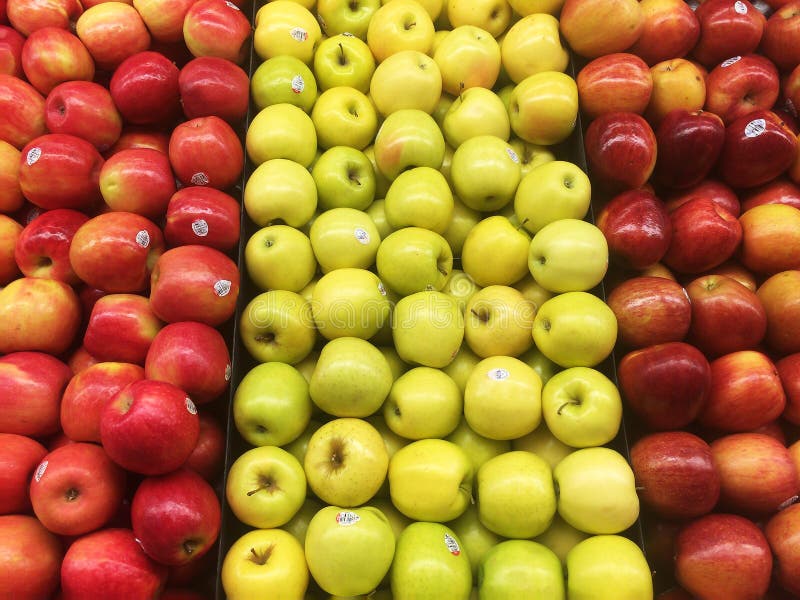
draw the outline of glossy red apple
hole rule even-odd
[[[764,306],[767,316],[767,325],[766,342],[769,348],[780,355],[784,355],[800,352],[800,270],[788,270],[771,276],[760,285],[756,292]]]
[[[34,87],[27,82],[14,76],[0,73],[0,112],[4,117],[0,122],[0,140],[7,142],[19,150],[32,140],[46,133],[45,108],[45,99]]]
[[[63,545],[57,536],[50,532],[33,516],[19,514],[0,516],[0,595],[9,598],[52,598],[59,587],[59,572],[64,552]]]
[[[588,119],[593,119],[602,114],[612,112],[631,112],[642,114],[649,102],[653,86],[652,76],[647,63],[637,55],[629,53],[612,53],[593,59],[580,69],[576,77],[581,110]]]
[[[741,203],[742,211],[745,212],[751,208],[764,204],[786,204],[800,209],[800,186],[784,177],[779,177],[761,186],[748,190],[743,194]]]
[[[127,57],[148,49],[151,42],[150,35],[145,24],[136,9],[129,4],[121,2],[102,2],[86,9],[76,21],[75,29],[78,36],[88,49],[98,68],[110,72],[117,68]]]
[[[700,24],[694,12],[688,4],[682,0],[641,0],[640,4],[644,17],[643,28],[638,40],[627,50],[641,57],[649,66],[665,60],[683,57],[689,53],[695,45],[700,36]]]
[[[740,217],[743,234],[740,256],[741,262],[753,272],[763,275],[769,275],[782,271],[800,268],[800,208],[783,204],[765,204],[748,209]]]
[[[15,260],[21,271],[25,276],[55,279],[71,285],[79,284],[79,279],[73,270],[69,258],[69,248],[74,234],[89,218],[83,213],[70,209],[54,209],[44,213],[29,223],[23,230],[18,238],[15,250]]]
[[[775,363],[776,368],[786,396],[786,405],[782,417],[794,425],[800,425],[800,353],[794,353],[783,357]]]
[[[73,135],[89,141],[102,153],[109,149],[118,139],[122,130],[122,118],[115,105],[108,90],[100,84],[89,81],[68,81],[55,86],[47,96],[45,106],[46,122],[48,130],[52,133],[61,133]]]
[[[21,55],[25,37],[12,27],[5,25],[0,25],[0,74],[5,74],[20,77],[24,76],[21,63]]]
[[[183,24],[186,13],[195,0],[133,0],[133,5],[144,21],[154,41],[171,43],[183,41]]]
[[[786,72],[793,70],[800,62],[800,2],[794,1],[784,2],[781,7],[774,11],[767,20],[760,48],[761,52],[775,63],[778,68]]]
[[[730,186],[716,179],[707,178],[686,190],[678,192],[666,198],[667,211],[671,212],[681,205],[695,198],[709,198],[722,208],[731,214],[738,217],[741,211],[741,207],[738,195]]]
[[[774,515],[767,521],[764,532],[775,558],[775,572],[776,578],[782,588],[795,596],[800,596],[800,504],[794,504],[785,508]]]
[[[126,362],[143,366],[150,346],[163,324],[154,313],[146,297],[142,295],[121,293],[107,295],[97,300],[92,309],[83,339],[83,345],[92,356],[101,361]]]
[[[736,56],[725,60],[711,70],[706,79],[707,92],[705,110],[719,115],[725,124],[756,111],[771,109],[777,100],[780,90],[780,83],[778,71],[773,62],[764,56],[757,54],[748,54],[741,56]]]
[[[108,151],[107,156],[113,155],[115,153],[124,149],[133,148],[149,148],[158,150],[165,154],[168,154],[169,137],[168,133],[161,130],[149,127],[129,125],[124,127],[121,135],[116,144]]]
[[[29,495],[29,483],[35,469],[48,451],[42,444],[28,436],[10,433],[0,433],[0,515],[31,512],[31,505]]]
[[[26,39],[21,56],[23,70],[27,79],[41,94],[46,95],[57,85],[67,81],[78,80],[91,81],[95,74],[95,64],[88,50],[77,36],[65,29],[54,27],[45,27],[35,31]]]
[[[180,114],[181,108],[178,82],[179,70],[177,66],[161,53],[148,50],[134,54],[128,57],[115,69],[110,81],[109,88],[112,98],[127,123],[143,125],[168,124]]]
[[[26,36],[43,27],[58,27],[66,30],[72,26],[83,10],[79,0],[8,0],[6,9],[9,24]]]
[[[246,116],[249,103],[249,78],[246,72],[234,62],[218,57],[205,56],[196,58],[187,63],[180,71],[178,82],[181,102],[185,116],[189,119],[206,116],[216,116],[234,124],[238,123]]]
[[[206,56],[213,56],[226,59],[241,65],[249,53],[249,43],[252,29],[249,19],[234,3],[223,0],[197,0],[190,7],[185,16],[183,26],[183,36],[187,47],[195,57]]]
[[[762,38],[766,24],[766,17],[752,4],[747,0],[708,0],[700,3],[695,12],[700,23],[701,33],[697,43],[692,51],[692,56],[708,69],[733,56],[748,54],[756,50]]]
[[[208,246],[227,253],[234,249],[239,242],[241,206],[236,199],[222,191],[203,186],[188,186],[180,189],[171,197],[167,206],[165,223],[163,231],[167,245],[171,247],[196,244]]]
[[[208,481],[213,483],[219,475],[224,465],[226,445],[226,433],[219,420],[209,413],[200,411],[199,416],[199,430],[198,439],[195,447],[184,465],[188,469],[192,470]]]
[[[182,123],[173,130],[169,144],[169,158],[177,178],[185,185],[201,185],[223,190],[229,188],[239,182],[244,164],[244,151],[240,138],[230,124],[216,116],[194,118]]]
[[[744,286],[751,291],[755,292],[757,288],[757,280],[754,274],[743,266],[736,259],[732,259],[708,271],[706,275],[718,275],[732,278]]]
[[[157,150],[146,148],[133,148],[118,151],[106,160],[99,174],[99,184],[101,193],[106,204],[111,210],[138,214],[155,221],[163,217],[170,199],[177,189],[174,176],[168,156]]]

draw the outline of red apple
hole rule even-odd
[[[106,204],[111,210],[138,214],[152,220],[157,220],[164,216],[171,197],[176,191],[175,178],[167,155],[157,150],[146,148],[131,148],[116,152],[106,160],[99,174],[99,184],[101,193]]]
[[[199,475],[189,469],[180,469],[169,474],[146,478],[138,487],[133,497],[131,508],[132,528],[145,553],[158,562],[168,565],[179,565],[188,563],[202,556],[211,549],[219,534],[221,523],[221,511],[219,499],[210,484]]]
[[[800,209],[800,187],[785,177],[779,177],[761,186],[748,190],[743,194],[741,203],[742,211],[745,212],[751,208],[764,204],[786,204]]]
[[[700,23],[701,33],[697,43],[692,51],[693,57],[707,68],[712,68],[724,60],[734,56],[748,54],[754,52],[760,43],[766,24],[766,17],[747,0],[706,0],[699,5],[695,13]]]
[[[14,76],[15,77],[23,77],[23,72],[21,62],[21,57],[22,49],[25,39],[23,35],[11,27],[4,25],[0,25],[0,73]]]
[[[45,99],[34,87],[25,81],[16,77],[0,73],[0,113],[4,117],[0,122],[0,140],[5,141],[16,148],[20,149],[34,139],[46,133],[45,108]]]
[[[700,36],[700,24],[693,10],[684,0],[641,0],[640,5],[644,16],[643,29],[638,39],[628,50],[644,59],[647,64],[652,65],[665,60],[683,57],[689,53],[695,45]]]
[[[631,112],[642,114],[649,102],[653,86],[652,76],[646,62],[637,55],[629,53],[613,53],[593,59],[580,69],[576,77],[581,111],[591,120],[602,114],[612,112]]]
[[[718,501],[720,493],[720,478],[714,467],[710,445],[694,434],[683,431],[665,431],[646,435],[634,443],[630,451],[630,460],[640,498],[647,507],[661,517],[669,519],[689,519],[699,517],[712,511]]]
[[[194,118],[182,123],[173,130],[169,144],[169,158],[178,180],[185,185],[201,185],[221,189],[229,188],[239,182],[244,164],[244,150],[239,136],[229,123],[216,116]]]
[[[716,357],[741,350],[755,349],[765,336],[767,322],[766,313],[757,294],[734,279],[723,275],[707,274],[692,280],[685,288],[691,303],[691,322],[688,339],[710,358]]]
[[[782,417],[794,425],[800,425],[800,353],[793,353],[782,358],[775,363],[776,368],[782,384],[786,397],[786,405]]]
[[[783,589],[796,596],[800,596],[800,504],[794,504],[785,508],[774,515],[767,521],[764,532],[775,558],[775,577]]]
[[[249,103],[249,78],[246,72],[234,62],[219,57],[203,56],[190,61],[180,70],[179,81],[180,96],[184,114],[189,119],[206,116],[217,116],[231,123],[238,123],[246,116]]]
[[[769,275],[782,271],[800,268],[800,208],[782,204],[765,204],[748,209],[739,218],[743,233],[740,257],[741,262],[753,272],[764,275]]]
[[[161,130],[146,127],[129,125],[124,127],[121,135],[117,142],[108,152],[108,157],[119,151],[130,148],[150,148],[160,151],[165,154],[168,154],[169,138],[169,134]]]
[[[769,348],[781,355],[785,355],[800,352],[800,270],[788,270],[771,276],[761,284],[756,292],[760,299],[767,315],[767,325],[766,342]]]
[[[60,425],[67,438],[77,442],[100,442],[100,416],[105,405],[123,388],[131,383],[144,379],[145,375],[143,367],[131,363],[115,362],[97,362],[73,376],[64,391],[60,406]]]
[[[169,383],[144,379],[128,385],[106,404],[101,415],[100,427],[102,444],[112,459],[125,469],[145,475],[165,474],[182,466],[193,451],[199,435],[199,424],[196,407],[184,391]]]
[[[19,237],[23,230],[22,225],[10,217],[4,214],[0,214],[0,286],[4,286],[21,275],[15,259],[15,250]]]
[[[778,418],[750,431],[753,433],[760,433],[768,435],[774,438],[783,445],[787,445],[787,441],[786,434],[783,427],[782,420]]]
[[[707,275],[718,275],[732,278],[744,286],[751,291],[755,292],[757,288],[757,281],[753,273],[741,265],[738,261],[732,259],[706,272]]]
[[[35,469],[48,451],[43,445],[28,436],[9,433],[0,433],[0,515],[29,512],[31,508],[29,496],[29,483]]]
[[[120,137],[122,129],[122,118],[118,111],[108,90],[98,83],[87,81],[69,81],[58,85],[51,90],[46,99],[45,108],[47,128],[52,133],[61,133],[73,135],[89,141],[102,153],[114,145]]]
[[[121,2],[102,2],[86,9],[77,20],[75,27],[78,36],[88,49],[99,69],[113,71],[129,56],[148,49],[152,40],[143,19],[132,5]]]
[[[706,79],[707,92],[705,110],[718,114],[726,124],[757,111],[771,109],[777,100],[780,90],[780,82],[777,67],[767,58],[757,54],[748,54],[727,59],[712,69]]]
[[[154,41],[170,43],[183,41],[183,24],[186,13],[195,0],[133,0],[133,5],[142,17]]]
[[[786,72],[793,70],[800,62],[800,2],[796,1],[786,2],[772,14],[767,20],[760,47],[760,51],[775,63],[778,68]]]
[[[707,359],[697,348],[683,342],[669,342],[631,351],[624,356],[619,363],[617,375],[620,389],[627,405],[650,429],[662,431],[683,428],[693,422],[705,404],[711,389],[711,369]]]
[[[667,198],[666,203],[668,211],[671,212],[681,205],[695,198],[709,198],[722,208],[731,214],[738,217],[741,211],[741,208],[738,195],[730,186],[716,179],[704,179],[704,180],[686,190],[679,192]]]
[[[169,324],[180,321],[198,321],[214,327],[221,325],[234,315],[239,289],[239,272],[236,265],[229,257],[215,249],[198,245],[187,245],[167,250],[158,260],[153,270],[151,280],[150,303],[154,313]]]
[[[762,531],[750,520],[734,514],[719,513],[706,515],[691,522],[681,529],[675,539],[675,576],[679,584],[695,598],[761,599],[766,593],[770,583],[773,560],[769,545]]]
[[[77,0],[8,0],[6,10],[9,23],[18,31],[27,37],[38,29],[45,27],[58,27],[66,30],[72,26],[83,10],[81,2]]]
[[[637,0],[567,0],[563,4],[559,17],[561,33],[573,51],[582,56],[592,58],[611,53],[624,51],[636,42],[642,32],[644,21],[644,15]]]
[[[213,483],[219,475],[224,465],[226,442],[226,433],[219,420],[207,412],[199,412],[199,430],[198,439],[195,447],[184,465],[188,469],[192,470],[208,481]]]
[[[82,535],[106,525],[118,510],[125,492],[125,472],[111,460],[101,446],[91,443],[78,442],[62,446],[48,453],[36,468],[30,484],[30,495],[34,513],[47,529],[59,535],[73,536]]]
[[[219,190],[202,186],[188,186],[180,189],[170,198],[166,212],[166,220],[163,231],[166,242],[170,247],[196,244],[208,246],[227,253],[236,248],[240,235],[240,220],[241,206],[235,198]]]
[[[83,339],[83,344],[89,353],[100,361],[125,362],[143,366],[150,346],[163,324],[154,313],[146,297],[141,295],[121,293],[107,295],[97,300],[92,309]]]
[[[91,356],[85,348],[81,345],[72,352],[67,359],[67,363],[73,375],[81,372],[87,369],[93,365],[99,362],[95,357]]]
[[[144,553],[131,530],[122,528],[107,528],[78,538],[72,543],[64,556],[61,568],[61,600],[83,600],[90,598],[97,600],[111,600],[123,598],[157,598],[164,586],[168,568],[152,560]]]
[[[161,53],[153,51],[142,51],[127,57],[115,70],[111,78],[109,87],[112,98],[127,123],[143,125],[168,124],[181,113],[180,96],[178,82],[179,68]]]
[[[24,42],[21,58],[23,70],[28,81],[43,95],[47,95],[57,85],[66,81],[77,80],[91,81],[95,74],[95,64],[88,50],[77,36],[67,30],[55,27],[47,27],[36,30]]]
[[[21,209],[26,202],[19,184],[20,154],[19,150],[9,143],[0,139],[0,212],[5,213],[13,213]],[[0,276],[0,281],[2,281],[2,276]]]
[[[223,0],[197,0],[190,7],[186,14],[183,24],[183,38],[189,50],[195,57],[212,56],[226,59],[241,65],[249,53],[249,45],[252,29],[249,19],[234,3]]]
[[[800,106],[800,65],[797,65],[782,81],[781,90],[788,112],[792,112],[796,115]]]
[[[112,293],[140,292],[147,288],[152,268],[164,249],[163,234],[156,224],[145,217],[131,212],[109,212],[95,216],[78,229],[70,248],[70,260],[77,275],[90,286]]]
[[[18,239],[15,251],[15,261],[25,276],[55,279],[75,286],[80,281],[72,269],[69,257],[69,249],[73,236],[80,226],[89,219],[85,214],[71,209],[54,209],[44,213],[29,223],[24,229]]]
[[[52,598],[59,587],[59,573],[64,551],[60,539],[50,532],[34,517],[26,515],[1,515],[0,520],[0,596],[7,598]]]

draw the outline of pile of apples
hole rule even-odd
[[[597,224],[608,240],[612,265],[607,282],[607,301],[619,322],[617,380],[630,418],[631,462],[643,507],[643,524],[649,560],[655,571],[660,598],[794,598],[800,596],[800,429],[800,165],[797,112],[800,92],[800,1],[770,1],[755,5],[745,0],[707,0],[694,6],[677,0],[588,0],[581,4],[586,28],[600,15],[599,5],[614,13],[591,39],[581,36],[581,28],[561,30],[581,59],[576,77],[585,124],[585,151],[597,203]]]
[[[231,374],[232,324],[239,288],[238,258],[244,124],[249,101],[249,74],[240,66],[249,55],[250,17],[225,0],[106,2],[67,0],[8,0],[0,3],[0,458],[0,596],[7,598],[203,598],[211,585],[221,520],[220,490],[225,452],[225,419]]]

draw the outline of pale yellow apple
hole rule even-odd
[[[427,53],[432,45],[435,31],[433,21],[425,8],[415,0],[392,0],[378,9],[372,16],[367,33],[367,42],[376,60],[380,63],[392,54],[404,50],[415,50],[422,53]]]
[[[507,0],[447,0],[447,14],[449,21],[454,28],[465,25],[474,25],[482,28],[495,38],[501,35],[508,27],[513,16],[513,12]]]
[[[692,112],[699,110],[705,105],[706,95],[706,88],[705,77],[699,66],[686,58],[676,58],[657,63],[650,68],[653,81],[653,89],[645,114],[649,122],[657,125],[665,115],[672,110],[683,109]]]
[[[290,55],[298,58],[307,64],[312,62],[314,53],[322,35],[320,25],[309,9],[296,2],[288,0],[276,0],[263,5],[257,12],[254,21],[255,27],[253,37],[253,43],[256,54],[263,60],[280,55]]]
[[[491,135],[507,141],[510,135],[510,123],[508,114],[502,101],[492,90],[481,87],[473,87],[460,93],[453,102],[442,120],[442,127],[447,144],[456,150],[467,139],[481,135]]]
[[[533,74],[546,71],[564,71],[569,63],[569,53],[562,43],[559,32],[559,22],[553,15],[545,13],[534,13],[524,17],[512,25],[503,37],[501,48],[502,64],[510,79],[516,83]]]
[[[417,109],[431,114],[436,108],[442,93],[442,77],[437,63],[429,56],[416,50],[403,50],[390,55],[377,66],[370,82],[370,95],[379,113],[385,116],[400,109]],[[397,3],[404,0],[392,0]]]
[[[501,64],[501,51],[497,40],[487,31],[473,25],[464,25],[454,29],[445,36],[437,46],[433,56],[441,71],[443,88],[448,94],[457,95],[462,91],[474,87],[493,88],[498,78]]]
[[[483,219],[472,228],[463,243],[461,255],[463,270],[481,287],[493,285],[512,285],[528,274],[528,255],[531,239],[525,231],[514,227],[507,217],[497,215],[493,215]],[[490,255],[492,260],[486,260]]]
[[[305,167],[309,167],[315,159],[317,150],[317,134],[311,117],[300,108],[291,104],[282,103],[268,106],[259,111],[252,120],[246,132],[245,143],[247,154],[251,161],[257,165],[272,159],[282,158],[292,160]]]
[[[518,356],[532,346],[532,329],[536,312],[535,306],[518,290],[510,286],[500,285],[490,285],[478,291],[468,300],[465,311],[465,339],[470,348],[479,356],[483,358],[490,356]]]
[[[547,146],[556,144],[566,140],[575,128],[578,114],[578,97],[577,84],[570,76],[559,71],[543,71],[525,78],[515,86],[509,99],[509,113],[512,130],[516,136],[528,142]]]
[[[258,226],[263,227],[279,219],[291,227],[302,227],[310,221],[316,210],[318,199],[316,185],[309,170],[299,163],[286,159],[273,159],[262,163],[251,172],[245,184],[243,195],[243,204],[249,218]]]

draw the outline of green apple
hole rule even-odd
[[[318,511],[323,508],[323,504],[318,500],[312,497],[307,497],[298,511],[288,522],[281,526],[282,529],[290,533],[302,544],[304,544],[309,522]]]
[[[255,529],[245,533],[235,540],[225,554],[220,571],[220,577],[225,596],[230,600],[248,600],[263,596],[265,590],[280,590],[280,597],[286,600],[304,600],[309,581],[309,573],[302,544],[291,534],[281,529]]]
[[[466,140],[454,152],[451,165],[450,174],[456,196],[469,207],[482,212],[491,212],[501,209],[512,200],[521,177],[521,170],[517,154],[504,139],[489,135],[479,135]]]
[[[528,258],[528,267],[536,282],[546,289],[556,293],[591,290],[601,282],[608,269],[609,253],[606,238],[600,229],[593,224],[579,219],[565,218],[547,224],[536,233],[530,243]]]
[[[551,147],[531,143],[512,135],[509,143],[515,151],[520,159],[521,171],[521,177],[523,178],[531,171],[539,166],[556,160],[556,156]],[[508,86],[508,95],[513,90],[513,86]]]
[[[370,81],[375,70],[375,60],[369,48],[363,40],[353,34],[341,33],[326,38],[321,41],[314,55],[313,63],[314,71],[319,87],[322,91],[336,87],[345,86],[353,88],[365,94],[369,91]]]
[[[374,498],[369,504],[382,512],[391,526],[396,539],[400,537],[401,532],[413,521],[397,510],[388,498]]]
[[[431,115],[439,126],[441,129],[444,117],[455,99],[452,95],[446,93],[442,93],[436,106],[432,112]]]
[[[474,279],[479,286],[484,287],[492,285],[512,285],[528,274],[528,256],[531,239],[526,232],[515,227],[505,216],[493,215],[484,218],[473,227],[464,240],[461,255],[463,270]],[[486,260],[487,256],[492,256],[491,260]]]
[[[549,464],[552,469],[564,458],[575,450],[575,448],[567,445],[553,435],[547,426],[546,422],[542,421],[537,428],[525,435],[511,441],[511,445],[514,450],[522,450],[534,453],[545,460]]]
[[[312,167],[311,173],[318,189],[318,205],[321,210],[326,210],[337,207],[346,207],[362,210],[366,209],[375,198],[375,178],[370,161],[360,150],[347,146],[334,146],[321,154]]]
[[[536,73],[549,71],[564,72],[569,64],[569,53],[562,41],[559,30],[559,21],[555,16],[545,13],[536,13],[526,15],[514,23],[505,34],[500,47],[503,68],[513,82],[518,83],[527,77]]]
[[[609,378],[599,371],[589,367],[571,367],[553,375],[543,387],[542,396],[543,417],[553,435],[565,444],[574,447],[602,446],[608,443],[616,437],[622,422],[622,401],[617,387]]]
[[[532,368],[518,359],[508,356],[493,356],[484,359],[475,366],[467,381],[464,396],[464,415],[470,427],[480,435],[497,440],[511,440],[530,433],[540,424],[542,417],[541,395],[542,389],[541,379]]]
[[[476,504],[471,504],[462,515],[446,524],[456,533],[469,560],[471,566],[473,581],[477,582],[479,566],[483,558],[490,549],[501,542],[502,538],[484,526],[480,521]]]
[[[248,216],[258,227],[263,227],[280,220],[290,226],[300,228],[310,221],[317,209],[317,194],[316,183],[306,167],[288,159],[273,159],[262,163],[252,171],[245,184],[243,195],[243,205]]]
[[[487,528],[501,536],[514,539],[531,538],[540,534],[548,528],[556,512],[557,503],[552,471],[546,461],[537,455],[524,451],[511,451],[488,460],[478,471],[476,478],[479,518]]]
[[[383,406],[383,417],[390,429],[400,436],[414,440],[429,438],[443,438],[452,432],[458,425],[462,412],[463,401],[457,385],[447,374],[440,370],[428,367],[414,367],[396,379]]]
[[[541,543],[553,551],[561,562],[562,566],[566,567],[566,557],[570,550],[578,543],[589,537],[589,534],[580,531],[573,527],[556,514],[551,524],[545,532],[534,538],[534,541]]]
[[[375,589],[388,572],[395,552],[395,536],[390,524],[381,511],[375,507],[345,508],[334,506],[328,506],[321,509],[310,521],[305,540],[305,554],[309,570],[316,583],[326,592],[342,596],[350,596],[369,593]]]
[[[310,65],[315,50],[322,36],[322,31],[317,20],[307,7],[297,2],[281,2],[264,3],[256,12],[254,20],[255,27],[252,34],[253,47],[257,56],[263,60],[274,56],[290,54]],[[215,30],[215,34],[222,35],[221,31]]]
[[[343,268],[355,268],[366,269],[371,267],[374,263],[381,237],[375,222],[367,212],[349,207],[338,207],[323,211],[314,221],[309,230],[310,242],[317,262],[323,273]]]
[[[466,306],[470,299],[480,288],[470,276],[458,269],[453,269],[451,276],[441,291],[451,296],[456,299],[462,312],[466,310]]]
[[[328,342],[323,346],[309,385],[309,391],[312,401],[327,414],[340,417],[364,417],[372,414],[380,408],[390,391],[393,378],[388,362],[382,353],[368,341],[354,337],[339,337]]]
[[[375,178],[376,185],[375,192],[376,199],[382,199],[384,198],[390,184],[390,180],[381,172],[377,165],[374,145],[368,145],[363,151],[365,155],[370,161]],[[381,237],[385,237],[383,233]]]
[[[373,201],[365,211],[371,219],[378,233],[379,239],[382,239],[388,236],[394,230],[387,220],[385,208],[385,200],[381,198]]]
[[[398,539],[393,563],[390,572],[391,589],[394,600],[415,600],[430,599],[469,600],[472,589],[472,578],[470,562],[456,533],[445,525],[439,523],[415,522],[407,526]]]
[[[593,367],[607,358],[613,349],[616,342],[617,332],[617,322],[614,313],[599,297],[587,292],[566,292],[555,296],[542,304],[535,316],[532,335],[536,345],[546,357],[562,367],[584,366]]]
[[[454,198],[453,214],[447,228],[442,235],[446,239],[452,250],[455,256],[460,256],[462,252],[464,242],[472,229],[483,217],[482,213],[474,209],[467,206],[456,197]]]
[[[312,351],[317,339],[317,333],[312,316],[310,303],[297,293],[284,290],[271,290],[257,295],[248,302],[241,314],[239,325],[239,334],[245,348],[253,358],[260,362],[278,361],[294,364],[304,359]]]
[[[510,135],[510,124],[507,111],[501,99],[490,89],[482,87],[473,87],[464,90],[458,94],[442,120],[442,127],[446,142],[456,150],[467,139],[482,135],[491,135],[507,141]]]
[[[504,285],[491,285],[477,291],[468,301],[465,310],[465,340],[474,353],[483,358],[491,356],[518,356],[531,347],[533,341],[531,333],[537,308],[515,288]]]
[[[560,560],[552,550],[540,543],[529,540],[507,540],[499,543],[488,551],[483,558],[477,578],[479,591],[479,600],[492,600],[498,598],[544,598],[555,600],[565,600],[565,578]]]
[[[376,167],[390,181],[396,178],[402,171],[417,166],[426,166],[436,169],[441,167],[445,152],[445,141],[442,133],[432,116],[424,111],[413,109],[402,109],[389,114],[379,128],[373,143]],[[393,0],[393,2],[401,2],[404,0]]]
[[[481,359],[466,344],[462,344],[453,360],[447,365],[443,369],[456,383],[463,395],[468,378],[474,367]]]
[[[405,50],[413,50],[423,53],[427,53],[432,45],[434,36],[434,26],[430,15],[421,4],[413,0],[395,0],[383,5],[373,14],[368,28],[366,40],[376,59],[379,63],[387,59],[390,55]]]
[[[295,457],[302,464],[303,464],[308,445],[308,442],[315,431],[322,425],[322,421],[316,420],[312,415],[312,417],[305,429],[301,433],[299,436],[289,443],[282,447]]]
[[[390,345],[382,345],[377,348],[383,353],[389,364],[395,381],[398,378],[409,369],[409,365],[402,360],[394,347]]]
[[[317,269],[317,262],[309,238],[298,229],[287,225],[278,224],[264,227],[252,234],[245,245],[244,254],[246,271],[253,283],[262,291],[276,289],[300,292],[313,278]]]
[[[291,442],[301,435],[306,428],[311,418],[312,404],[309,394],[307,382],[297,369],[285,363],[272,362],[257,364],[247,372],[237,387],[232,400],[232,412],[235,426],[244,439],[253,446],[264,446],[268,445],[283,446]]]
[[[385,288],[378,276],[366,269],[350,268],[340,268],[329,272],[322,276],[316,284],[312,293],[311,306],[312,318],[319,333],[328,340],[344,337],[354,337],[366,340],[374,336],[389,321],[392,308]]]
[[[246,451],[237,458],[229,468],[225,486],[225,492],[228,505],[235,516],[242,522],[253,527],[267,529],[281,526],[289,521],[302,506],[306,493],[306,478],[302,467],[295,457],[285,450],[276,446],[260,446]]]
[[[413,520],[443,522],[450,521],[461,515],[472,500],[472,491],[473,467],[466,453],[454,443],[441,439],[430,438],[411,442],[397,451],[390,459],[388,473],[390,494],[392,502],[399,511]]]
[[[316,80],[312,72],[306,64],[298,58],[290,55],[277,55],[263,62],[254,70],[251,78],[250,87],[253,104],[259,110],[271,105],[284,103],[293,104],[309,114],[317,98],[318,88]]]
[[[431,230],[439,234],[444,234],[452,219],[454,204],[453,196],[447,181],[440,171],[429,167],[415,167],[401,173],[391,183],[385,197],[385,211],[387,222],[394,231],[404,227],[413,226]]]
[[[431,114],[435,109],[442,93],[442,80],[439,68],[430,56],[415,50],[403,50],[390,55],[377,66],[370,82],[369,93],[379,113],[385,116],[402,109],[416,109]]]
[[[292,160],[307,168],[315,160],[317,149],[317,137],[315,128],[310,116],[302,109],[290,103],[280,103],[267,106],[256,113],[247,129],[245,136],[245,144],[247,155],[256,166],[271,159],[282,158]]]
[[[639,504],[633,471],[625,457],[615,450],[607,447],[592,447],[577,449],[564,458],[553,470],[553,478],[559,488],[558,511],[562,518],[574,527],[589,534],[615,534],[626,530],[635,523],[639,515]]]
[[[595,535],[579,543],[567,554],[566,569],[568,573],[567,588],[569,600],[653,600],[653,576],[649,565],[640,547],[629,538],[617,535]]]
[[[554,160],[535,166],[522,178],[516,191],[513,204],[515,213],[523,227],[531,233],[535,234],[546,225],[561,219],[584,219],[588,212],[591,201],[591,183],[586,173],[576,164],[568,161]]]
[[[317,0],[316,7],[317,16],[323,29],[329,37],[347,32],[365,41],[369,24],[373,14],[381,5],[380,0]]]
[[[378,118],[373,104],[364,93],[352,87],[338,86],[327,89],[320,94],[311,112],[311,117],[317,132],[319,148],[332,148],[338,146],[345,146],[361,150],[371,143],[378,128]]]
[[[517,357],[533,368],[537,373],[542,381],[543,385],[556,373],[560,371],[561,367],[548,358],[534,345],[525,352]]]
[[[440,42],[433,53],[433,57],[440,69],[442,76],[442,87],[449,94],[458,95],[461,91],[478,87],[492,89],[497,81],[501,64],[501,55],[500,46],[494,36],[482,28],[472,25],[462,25],[451,30]]]
[[[521,292],[529,300],[534,304],[537,309],[547,300],[553,297],[554,293],[542,287],[533,277],[529,272],[525,277],[512,285]]]
[[[469,458],[474,470],[477,472],[481,465],[491,458],[498,455],[511,450],[511,443],[507,440],[497,440],[488,438],[481,435],[471,428],[465,418],[462,416],[456,429],[445,438],[446,440],[454,443],[463,449]]]
[[[378,431],[365,420],[356,418],[337,418],[322,425],[310,438],[304,461],[304,468],[309,488],[325,503],[340,506],[359,506],[369,501],[378,490],[386,477],[389,459],[383,439]]]
[[[464,317],[456,300],[444,293],[433,291],[424,291],[405,296],[395,304],[392,319],[392,337],[399,356],[407,363],[438,368],[443,368],[450,364],[458,352],[464,337]]]
[[[407,296],[416,292],[427,290],[441,290],[451,275],[453,266],[453,254],[445,239],[439,234],[431,230],[412,226],[394,231],[381,241],[376,256],[376,267],[382,281],[390,288],[401,296]]]
[[[530,75],[519,82],[512,91],[509,98],[509,114],[512,131],[516,136],[528,142],[541,145],[550,146],[563,142],[571,135],[577,122],[578,110],[578,93],[576,81],[565,73],[558,71],[544,71]]]

